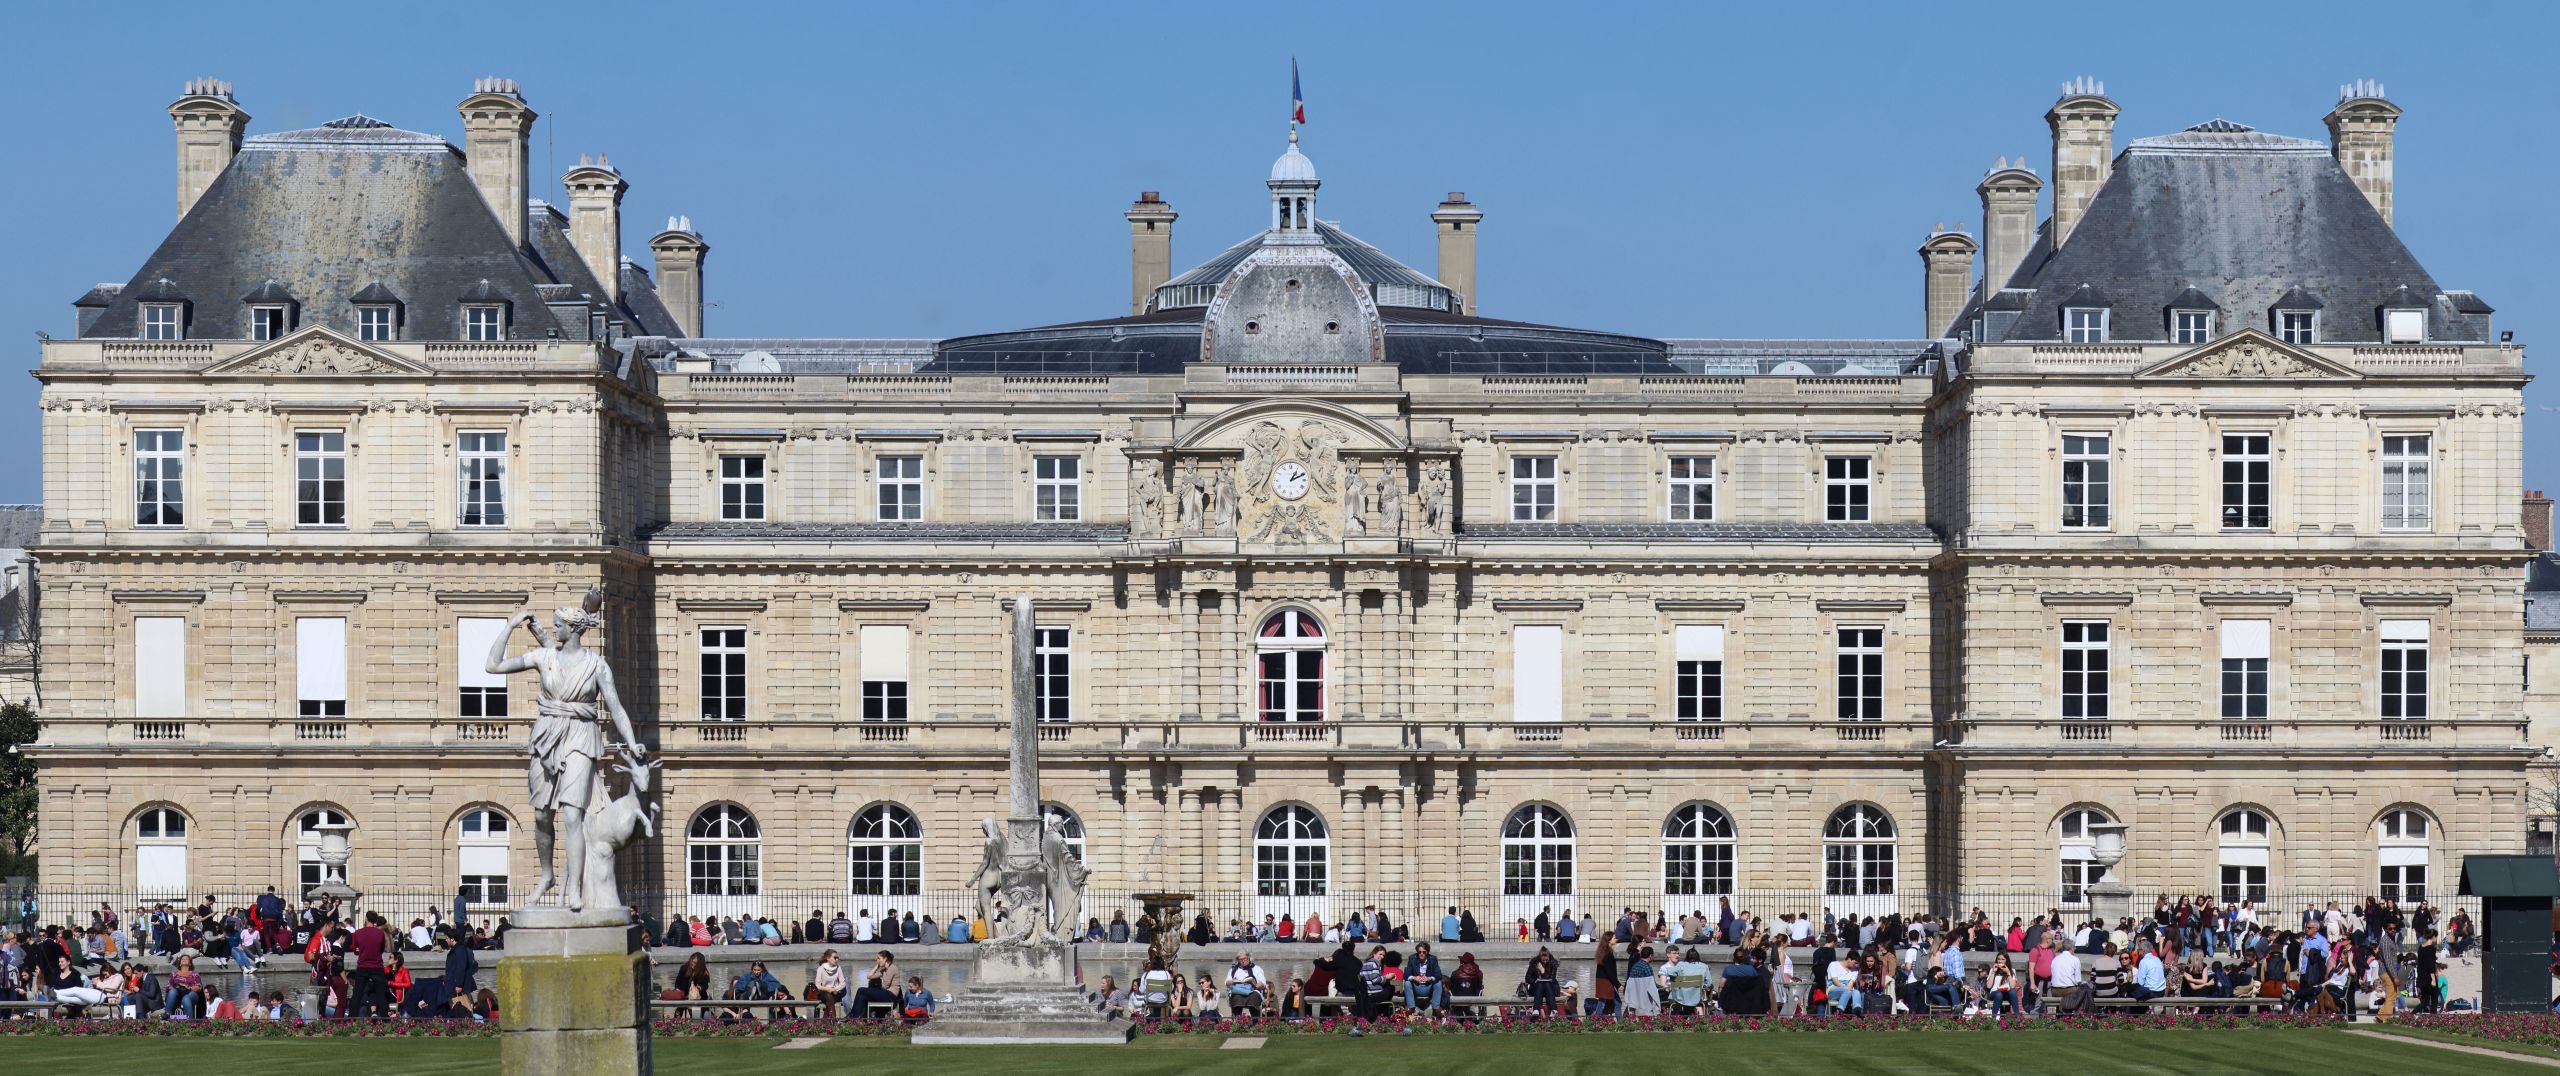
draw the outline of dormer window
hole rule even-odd
[[[471,341],[500,341],[505,338],[504,307],[494,304],[469,304],[464,306],[465,339]]]
[[[2108,309],[2101,307],[2071,307],[2064,310],[2065,340],[2070,343],[2081,344],[2104,343],[2108,337]]]
[[[357,334],[361,341],[390,341],[396,339],[396,308],[389,304],[367,304],[356,307]]]
[[[2426,336],[2426,310],[2417,308],[2390,308],[2383,311],[2384,342],[2391,344],[2409,344],[2424,343]]]
[[[2306,345],[2317,343],[2317,310],[2280,310],[2276,312],[2278,339],[2289,344]]]
[[[2182,344],[2199,344],[2208,342],[2214,337],[2215,315],[2212,310],[2177,310],[2172,312],[2172,337],[2174,342]]]
[[[277,339],[287,334],[291,329],[291,313],[288,307],[280,304],[262,304],[251,306],[248,311],[249,337],[255,341],[267,341]]]
[[[175,303],[152,303],[141,306],[142,322],[142,339],[156,341],[174,341],[183,339],[182,305]]]

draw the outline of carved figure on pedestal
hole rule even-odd
[[[1369,518],[1374,509],[1374,503],[1371,498],[1371,486],[1355,466],[1347,475],[1343,517],[1345,537],[1365,537],[1369,531]]]
[[[1402,469],[1400,462],[1390,460],[1377,484],[1378,518],[1377,534],[1384,537],[1400,537],[1405,526]]]
[[[639,761],[627,757],[617,761],[626,776],[626,791],[622,796],[608,799],[589,819],[586,841],[585,904],[600,908],[622,907],[614,861],[620,850],[643,836],[654,837],[660,807],[647,796],[659,760]],[[596,795],[601,799],[608,795],[599,774]]]
[[[1044,814],[1041,850],[1043,867],[1047,876],[1047,894],[1050,932],[1058,938],[1074,938],[1077,920],[1082,913],[1088,870],[1067,844],[1063,829],[1064,821],[1060,815],[1052,812]]]
[[[590,589],[580,609],[555,609],[553,628],[546,634],[531,611],[522,612],[510,623],[530,626],[542,646],[511,658],[506,653],[507,632],[494,641],[484,666],[493,675],[532,670],[538,673],[537,713],[529,744],[528,787],[535,815],[539,879],[535,901],[558,890],[570,910],[581,910],[588,904],[588,810],[603,784],[596,768],[605,749],[599,711],[611,719],[626,767],[640,767],[645,752],[618,697],[610,668],[601,655],[583,647],[583,634],[601,623],[602,588]],[[565,884],[555,879],[552,862],[558,832],[564,830],[568,841],[562,860]],[[607,856],[604,889],[616,893]]]
[[[1448,464],[1442,460],[1425,463],[1419,493],[1422,516],[1422,526],[1426,535],[1433,537],[1448,537],[1452,526]]]
[[[1130,499],[1130,534],[1133,539],[1148,540],[1161,537],[1162,521],[1165,496],[1157,466],[1152,461],[1137,461],[1132,464],[1133,471]]]
[[[1206,508],[1207,485],[1195,462],[1186,460],[1180,465],[1176,486],[1179,525],[1178,534],[1185,535],[1201,533]]]
[[[1211,499],[1209,534],[1231,537],[1235,530],[1239,509],[1239,495],[1233,465],[1218,469]]]

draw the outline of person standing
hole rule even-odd
[[[2430,925],[2419,933],[2420,945],[2416,958],[2418,980],[2419,1012],[2431,1014],[2438,1012],[2442,1002],[2441,993],[2438,988],[2440,936]],[[2425,909],[2422,905],[2421,918],[2425,917]]]
[[[352,977],[353,998],[347,1015],[358,1017],[389,1015],[390,1009],[384,955],[389,945],[388,934],[383,928],[385,922],[378,912],[366,912],[362,925],[348,937],[348,948],[355,954],[355,966]]]

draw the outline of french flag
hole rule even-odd
[[[1300,84],[1297,62],[1293,56],[1292,61],[1292,82],[1293,122],[1302,124],[1306,122],[1303,94]]]

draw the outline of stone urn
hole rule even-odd
[[[352,856],[350,834],[354,826],[348,823],[324,823],[312,827],[319,836],[318,855],[324,867],[323,882],[311,891],[316,895],[334,896],[343,900],[355,898],[358,894],[346,881],[346,867]]]
[[[2088,825],[2088,830],[2093,842],[2092,857],[2101,869],[2100,882],[2118,882],[2113,869],[2126,855],[2129,824],[2109,822]]]

